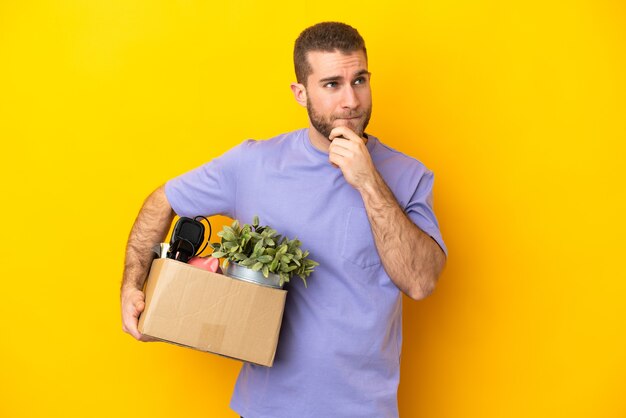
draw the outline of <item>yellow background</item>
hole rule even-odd
[[[373,76],[374,112],[369,131],[393,147],[421,160],[436,173],[435,207],[451,257],[434,295],[420,303],[405,299],[403,352],[399,401],[401,417],[626,417],[626,327],[624,250],[626,102],[626,8],[622,1],[466,1],[434,0],[410,2],[303,1],[278,3],[139,0],[76,1],[0,1],[0,117],[2,201],[2,295],[0,301],[0,417],[166,417],[234,417],[227,407],[240,363],[163,343],[140,344],[121,331],[119,291],[126,237],[145,196],[168,179],[206,162],[247,138],[263,139],[306,125],[306,115],[290,95],[292,43],[304,27],[322,20],[343,20],[355,26],[366,39]]]

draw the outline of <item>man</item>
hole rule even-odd
[[[445,264],[447,252],[432,207],[433,174],[419,162],[388,147],[365,131],[373,108],[365,43],[356,30],[346,24],[326,22],[305,29],[296,41],[294,55],[297,82],[290,85],[297,102],[308,109],[309,127],[264,141],[247,140],[220,157],[165,184],[150,195],[142,207],[129,238],[121,299],[124,330],[143,342],[150,339],[137,331],[137,320],[145,304],[141,289],[152,259],[150,247],[163,239],[175,214],[186,216],[222,214],[249,223],[255,214],[285,236],[297,236],[310,251],[310,257],[320,263],[308,281],[308,288],[293,280],[290,285],[274,367],[243,364],[230,406],[246,418],[396,417],[400,359],[402,291],[416,301],[430,295]]]

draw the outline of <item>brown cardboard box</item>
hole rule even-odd
[[[169,342],[265,366],[272,366],[277,345],[286,296],[285,290],[271,288],[250,283],[207,271],[172,259],[159,258],[154,260],[145,286],[146,306],[140,317],[138,326],[141,333]]]

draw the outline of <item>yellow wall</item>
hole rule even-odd
[[[369,130],[389,144],[421,160],[436,173],[435,206],[450,253],[449,264],[434,295],[422,302],[405,301],[405,335],[399,403],[402,417],[626,417],[626,276],[623,262],[625,226],[626,54],[626,7],[620,1],[473,1],[361,2],[309,1],[272,4],[248,1],[220,2],[147,0],[67,1],[0,1],[0,116],[2,204],[2,287],[0,301],[0,416],[233,417],[227,406],[239,366],[238,362],[162,343],[140,344],[121,332],[119,290],[126,237],[145,196],[159,184],[214,157],[247,138],[261,139],[306,125],[305,111],[294,103],[288,85],[294,79],[290,51],[301,29],[320,20],[343,20],[358,28],[367,41],[373,78],[374,114]],[[172,147],[194,151],[183,157],[174,157]]]

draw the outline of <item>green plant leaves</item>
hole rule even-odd
[[[239,263],[240,264],[246,267],[249,267],[256,263],[256,260],[252,258],[248,258]]]
[[[260,226],[258,216],[254,216],[252,225],[244,224],[241,228],[237,219],[229,226],[224,226],[222,231],[216,233],[221,239],[221,243],[210,243],[213,250],[212,257],[217,258],[224,258],[256,271],[261,271],[266,278],[272,273],[279,275],[281,285],[289,281],[293,275],[298,275],[307,287],[306,279],[313,271],[315,266],[320,264],[307,258],[310,252],[301,250],[301,241],[297,239],[290,240],[286,237],[277,234],[277,231],[267,226]]]
[[[227,249],[230,250],[234,248],[238,248],[238,243],[234,240],[226,242],[225,242],[223,246]]]

